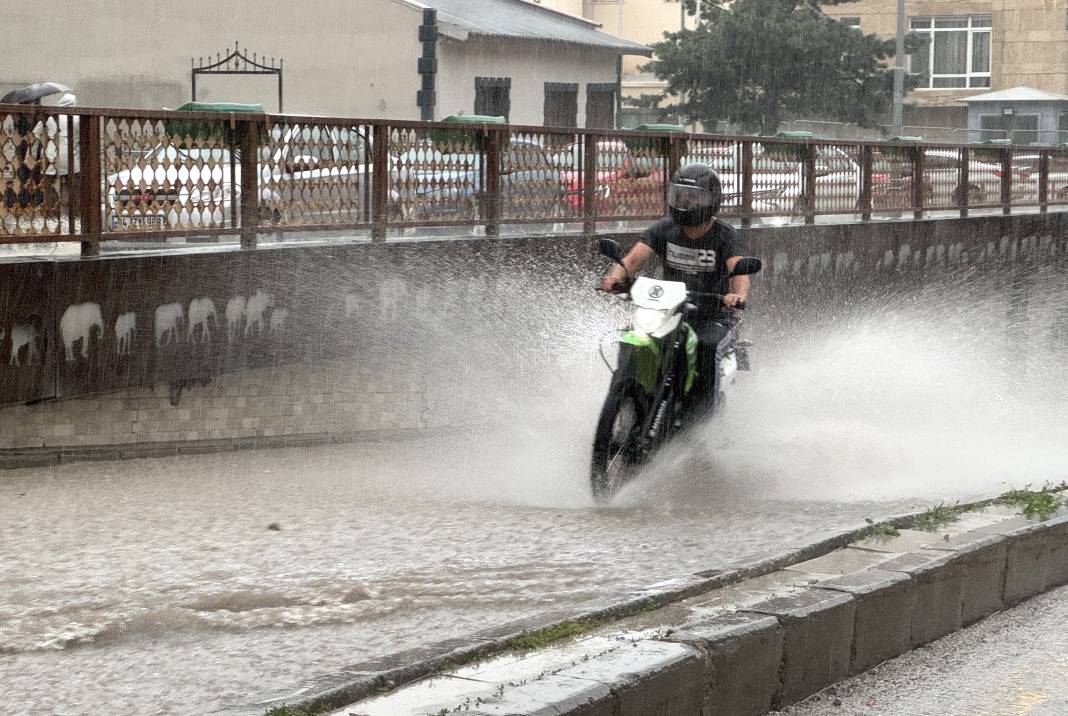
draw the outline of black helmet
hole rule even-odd
[[[667,197],[667,203],[671,217],[675,223],[681,226],[697,226],[706,222],[715,216],[720,206],[722,194],[721,185],[718,175],[708,165],[696,163],[681,168],[673,175]]]

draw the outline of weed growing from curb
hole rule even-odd
[[[511,639],[506,644],[507,648],[517,650],[532,650],[539,649],[564,638],[581,634],[591,631],[600,625],[596,622],[584,620],[566,621],[545,628],[522,634]]]
[[[1032,490],[1030,484],[1025,485],[1022,489],[1014,489],[1007,492],[999,498],[1004,503],[1020,508],[1023,515],[1029,519],[1036,519],[1045,520],[1066,503],[1060,493],[1068,489],[1068,483],[1063,482],[1057,485],[1044,484],[1040,490]]]
[[[327,708],[322,710],[309,710],[301,707],[284,705],[278,707],[272,708],[266,711],[264,716],[318,716],[326,713],[332,709]]]
[[[961,514],[968,510],[955,503],[952,507],[940,502],[937,506],[931,507],[912,521],[912,526],[917,529],[929,532],[935,532],[940,528],[959,520]]]
[[[858,541],[872,537],[880,537],[889,538],[896,537],[900,535],[898,528],[891,522],[876,522],[869,516],[864,519],[868,526],[858,537]]]

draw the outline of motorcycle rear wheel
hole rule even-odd
[[[643,419],[642,404],[638,397],[636,386],[612,384],[599,417],[595,435],[591,465],[591,491],[595,501],[604,502],[609,500],[620,487],[637,474],[642,458],[640,436]]]

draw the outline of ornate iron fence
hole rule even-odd
[[[496,235],[503,224],[543,224],[551,231],[568,222],[593,232],[601,222],[655,219],[663,214],[667,180],[679,165],[704,161],[719,171],[725,191],[721,214],[745,224],[764,217],[797,217],[812,223],[818,215],[846,215],[863,222],[884,211],[923,216],[925,212],[999,208],[1009,214],[1014,208],[1068,205],[1068,148],[1027,145],[898,143],[503,126],[243,113],[147,111],[80,108],[66,115],[55,108],[0,105],[0,243],[80,241],[84,255],[96,254],[101,240],[239,235],[244,246],[254,246],[258,231],[365,229],[382,241],[390,228],[448,225],[484,226],[488,235]]]

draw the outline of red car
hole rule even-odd
[[[597,215],[603,216],[651,215],[663,211],[664,176],[662,159],[658,156],[644,156],[639,152],[632,151],[621,141],[606,140],[598,142],[597,198]],[[562,173],[565,184],[567,201],[571,210],[578,215],[583,212],[585,201],[583,185],[583,160],[578,144],[571,148],[572,168]]]

